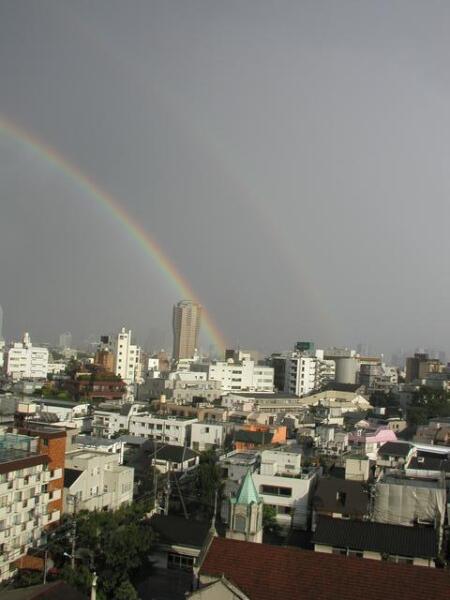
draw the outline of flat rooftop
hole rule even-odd
[[[227,457],[222,457],[219,462],[228,462],[232,464],[236,464],[251,465],[256,461],[257,455],[256,453],[244,452],[239,452]]]

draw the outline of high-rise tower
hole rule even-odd
[[[193,358],[195,350],[197,347],[200,328],[202,306],[200,304],[187,300],[183,300],[173,307],[173,359],[176,360],[187,358]]]

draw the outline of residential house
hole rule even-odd
[[[368,518],[369,510],[369,493],[368,486],[359,481],[348,480],[332,477],[324,477],[319,479],[313,498],[312,504],[313,508],[313,530],[317,521],[320,516],[329,516],[334,518],[347,519],[349,518],[362,520]]]
[[[299,529],[307,529],[310,521],[310,510],[311,498],[318,475],[318,470],[314,468],[301,469],[301,449],[293,446],[285,446],[271,451],[263,451],[261,455],[261,464],[258,472],[253,473],[253,481],[265,505],[270,505],[275,509],[277,522],[284,529],[294,528]]]
[[[193,423],[191,429],[191,448],[197,451],[202,451],[219,448],[223,446],[225,438],[225,429],[223,425],[218,423],[203,422],[201,423]]]
[[[417,450],[414,445],[407,442],[402,442],[399,441],[395,442],[387,442],[380,447],[377,454],[376,464],[379,470],[402,469],[417,452]]]
[[[66,454],[66,467],[64,471],[64,511],[70,513],[82,510],[99,510],[116,509],[123,505],[131,502],[133,495],[134,471],[131,467],[119,465],[119,455],[102,452],[82,450],[76,450]]]
[[[241,429],[236,429],[233,434],[233,444],[235,449],[241,451],[246,450],[250,450],[254,448],[268,446],[278,444],[284,444],[286,440],[287,427],[283,426],[276,426],[270,427],[265,425],[253,424],[247,424]]]
[[[320,517],[312,541],[316,552],[321,552],[352,556],[420,566],[433,567],[438,556],[439,545],[436,531],[430,527],[409,527],[366,521],[334,519],[329,517]]]
[[[391,441],[393,442],[398,441],[396,435],[392,430],[385,426],[382,426],[375,429],[360,429],[350,433],[349,436],[349,444],[354,450],[366,455],[372,460],[376,460],[379,448],[385,443]]]
[[[199,454],[189,448],[176,445],[170,445],[164,444],[160,448],[156,447],[152,456],[151,457],[151,463],[160,473],[175,472],[183,473],[192,469],[196,468],[199,463]]]
[[[197,565],[203,548],[207,540],[211,524],[207,522],[188,519],[175,515],[164,515],[156,514],[151,517],[149,523],[156,536],[155,545],[152,551],[152,560],[155,568],[190,571]]]
[[[106,404],[106,402],[94,410],[94,414],[92,426],[93,435],[97,436],[110,438],[115,435],[121,432],[128,432],[131,418],[137,415],[147,413],[147,409],[146,405],[135,403],[128,403],[121,405]]]

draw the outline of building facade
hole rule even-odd
[[[14,380],[27,379],[44,379],[47,377],[49,357],[49,353],[47,348],[39,347],[34,347],[31,342],[29,334],[25,333],[22,342],[14,343],[12,347],[8,350],[7,357],[7,375]]]
[[[29,548],[39,545],[46,530],[59,522],[61,511],[55,506],[59,506],[60,496],[50,489],[50,484],[61,476],[59,472],[49,470],[49,456],[39,451],[39,438],[7,433],[0,436],[0,581],[10,579],[16,571],[15,562],[27,553]]]
[[[141,382],[142,378],[141,351],[140,347],[131,343],[132,338],[132,334],[131,330],[127,331],[123,328],[117,337],[115,347],[115,374],[118,376],[128,385]]]
[[[200,304],[187,300],[183,300],[173,307],[173,360],[177,361],[181,359],[189,359],[193,358],[196,349],[198,345],[198,338],[200,330],[202,308]]]

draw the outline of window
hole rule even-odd
[[[246,530],[246,518],[243,516],[239,515],[235,515],[234,526],[235,530],[239,532],[245,532]]]
[[[292,497],[292,488],[282,487],[278,486],[264,485],[260,485],[260,493],[262,494],[275,496],[288,497]]]
[[[191,571],[194,563],[194,558],[190,556],[169,552],[168,555],[168,568],[171,569],[183,569],[181,570]]]

